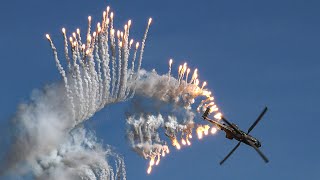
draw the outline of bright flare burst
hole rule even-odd
[[[67,71],[63,68],[58,57],[57,51],[49,34],[45,34],[52,48],[57,67],[63,79],[68,98],[71,106],[73,117],[78,124],[91,117],[98,111],[108,104],[125,101],[134,96],[139,87],[136,85],[139,79],[143,55],[148,32],[152,19],[149,19],[147,25],[141,44],[137,41],[134,47],[134,40],[129,38],[132,22],[130,19],[123,27],[123,29],[114,29],[114,13],[110,11],[110,6],[103,13],[102,21],[96,24],[96,28],[92,28],[92,17],[88,16],[88,27],[86,37],[82,39],[80,29],[76,29],[67,39],[67,30],[62,27],[62,32],[64,40],[64,48],[65,58],[67,62]],[[172,70],[173,60],[169,59],[169,71],[167,77],[167,82],[177,82],[175,89],[170,89],[175,93],[172,98],[182,97],[186,109],[191,109],[191,105],[195,102],[195,98],[200,97],[204,98],[197,108],[197,113],[203,113],[206,108],[210,108],[210,113],[215,112],[215,120],[220,120],[222,115],[214,100],[212,93],[206,89],[207,82],[200,82],[198,73],[198,69],[192,70],[186,62],[178,67],[178,72],[176,78],[172,76]],[[181,126],[181,129],[170,128],[173,133],[172,143],[178,150],[182,147],[179,142],[184,146],[191,146],[192,130],[194,125],[192,123]],[[167,145],[161,145],[161,146],[147,152],[143,152],[145,157],[150,159],[149,166],[146,173],[150,174],[154,165],[159,165],[161,157],[165,157],[169,153],[169,149]],[[209,134],[210,125],[199,125],[196,130],[199,139],[201,139]],[[176,137],[176,132],[182,133],[180,141]],[[217,129],[212,127],[210,132],[212,134],[216,133]],[[72,51],[69,53],[69,46]],[[131,60],[131,65],[128,61]]]

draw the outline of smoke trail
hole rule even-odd
[[[73,50],[75,55],[74,56],[74,64],[76,76],[75,82],[78,82],[79,95],[78,93],[77,97],[79,97],[81,111],[79,113],[80,118],[78,119],[82,119],[86,116],[85,111],[86,113],[89,107],[87,106],[89,99],[89,81],[87,73],[85,67],[84,69],[84,64],[82,59],[81,58],[81,54],[74,48]],[[77,63],[77,58],[82,68],[82,72],[84,73],[81,73],[80,67]],[[83,84],[84,81],[85,87]],[[82,77],[83,75],[83,79]]]
[[[112,27],[113,27],[111,22],[111,24],[110,36],[111,44],[110,42],[111,46],[112,60],[112,84],[111,97],[112,95],[113,99],[115,99],[114,94],[115,96],[116,78],[116,70],[117,66],[116,61],[116,54],[115,39],[114,35],[115,31]],[[112,20],[112,18],[110,19]],[[112,22],[114,21],[110,21]]]
[[[106,39],[104,39],[102,49],[103,47],[103,51],[102,51],[104,55],[103,62],[103,69],[105,78],[104,83],[105,85],[104,96],[103,100],[104,99],[103,105],[109,100],[110,92],[109,93],[110,87],[110,83],[111,79],[110,74],[110,65],[109,67],[110,61],[110,56],[108,51],[106,51],[106,49],[108,50],[109,48],[108,42],[109,28],[109,21],[107,18],[105,25],[104,35],[103,33],[102,37]],[[106,16],[108,17],[108,13],[107,14]]]
[[[118,29],[117,33],[118,41],[118,75],[116,88],[115,93],[115,98],[120,98],[119,95],[120,84],[122,73],[122,55],[123,57],[122,52],[122,43],[120,39],[121,38],[120,36],[120,32]]]
[[[67,96],[70,101],[70,103],[72,107],[73,111],[72,109],[72,118],[75,118],[75,114],[74,107],[75,107],[73,101],[73,97],[71,95],[72,91],[71,91],[69,86],[68,83],[68,82],[65,71],[64,70],[60,63],[59,59],[58,58],[57,51],[49,35],[47,35],[47,37],[50,42],[51,47],[53,51],[56,63],[56,65],[63,79],[67,93]]]
[[[103,94],[105,94],[104,91],[103,85],[102,81],[103,82],[102,78],[101,65],[102,63],[99,57],[99,52],[101,52],[101,56],[102,56],[106,53],[102,52],[105,50],[103,48],[102,50],[101,43],[101,38],[103,38],[104,37],[103,35],[100,39],[99,37],[97,37],[97,41],[98,41],[95,45],[95,55],[97,58],[96,57],[97,64],[98,78],[99,86],[98,90],[99,94],[98,101],[100,102],[99,107],[100,109],[103,105]]]
[[[144,50],[145,44],[147,37],[150,25],[152,21],[152,18],[149,18],[148,24],[143,38],[142,40],[141,47],[140,55],[139,60],[138,69],[138,73],[141,68],[142,62],[142,61]]]
[[[129,36],[130,32],[131,20],[130,21],[129,19],[128,24],[125,25],[124,29],[125,29],[124,33],[123,50],[124,54],[123,61],[123,66],[122,71],[123,77],[122,75],[121,81],[122,81],[120,89],[121,89],[120,93],[120,97],[125,97],[126,99],[127,82],[128,78],[129,78],[127,74],[128,74],[128,62],[130,54],[130,50],[132,42],[132,40],[129,44]]]
[[[65,51],[65,57],[67,61],[68,66],[68,70],[70,73],[71,69],[71,64],[69,56],[68,47],[68,41],[66,36],[66,32],[65,28],[62,28],[63,35],[64,39],[64,43],[65,49],[64,47]]]

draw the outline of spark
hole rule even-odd
[[[154,159],[154,157],[151,157],[150,164],[148,165],[153,166],[155,164]]]
[[[160,161],[160,157],[159,154],[157,160],[155,164],[156,166],[159,165]]]
[[[201,90],[208,84],[206,83],[208,82],[204,81],[202,86],[201,89]]]
[[[191,143],[187,138],[187,145],[190,146],[191,144]]]
[[[202,139],[203,135],[203,127],[201,126],[199,126],[196,131],[197,131],[198,139]]]
[[[218,130],[214,127],[212,127],[211,130],[211,134],[215,134],[217,131]]]
[[[130,29],[132,21],[130,19],[128,22],[128,26]]]
[[[173,138],[172,145],[175,146],[179,151],[181,148],[181,147],[176,138],[174,140]]]
[[[183,145],[186,145],[186,140],[182,139],[182,141],[181,141]]]
[[[152,170],[152,167],[150,165],[147,170],[147,173],[150,174]]]
[[[205,135],[208,135],[209,131],[209,128],[211,128],[207,125],[204,126],[204,131],[203,131]]]
[[[190,68],[188,68],[187,71],[186,79],[185,80],[187,85],[188,81],[188,77],[190,72]]]
[[[49,40],[51,40],[50,35],[48,34],[46,34],[46,38]]]
[[[213,117],[216,119],[220,120],[222,118],[222,114],[219,112]]]

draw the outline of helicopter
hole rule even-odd
[[[267,163],[269,162],[268,158],[260,151],[261,144],[259,140],[256,138],[250,135],[249,134],[262,118],[269,108],[265,107],[261,114],[258,117],[248,130],[247,132],[242,131],[236,124],[232,123],[229,122],[226,118],[222,116],[221,118],[226,124],[208,118],[208,116],[210,112],[210,108],[207,108],[203,115],[202,116],[203,119],[213,124],[226,133],[226,138],[231,139],[229,140],[235,139],[240,142],[238,142],[238,143],[230,152],[220,163],[221,166],[232,154],[240,145],[242,143],[244,143],[254,148],[264,161]]]

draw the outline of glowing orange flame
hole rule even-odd
[[[179,68],[178,72],[180,76],[180,74],[182,69],[182,65],[180,65]]]
[[[199,126],[196,131],[197,131],[198,139],[202,139],[203,135],[203,127],[201,126]]]
[[[169,62],[170,67],[171,66],[173,62],[173,59],[170,59]]]
[[[186,142],[183,138],[182,140],[182,144],[185,145],[186,145]]]
[[[152,166],[153,166],[155,162],[154,161],[154,157],[151,157],[151,159],[149,165]]]
[[[152,170],[152,167],[150,165],[147,170],[147,173],[150,174]]]
[[[191,143],[187,138],[187,145],[190,146],[191,144]]]
[[[122,39],[124,35],[124,34],[121,30],[120,35]]]
[[[207,135],[208,135],[210,126],[209,125],[205,125],[204,128],[204,134]]]
[[[210,108],[210,113],[218,111],[218,108],[213,106],[213,107]]]
[[[211,130],[211,134],[215,134],[217,131],[218,130],[214,127],[212,127]]]
[[[49,34],[46,34],[46,37],[49,41],[51,39]]]
[[[175,146],[179,151],[181,148],[181,147],[176,138],[174,140],[173,138],[172,145]]]
[[[213,117],[216,119],[220,120],[222,118],[222,114],[220,112],[218,113]]]
[[[91,37],[90,33],[87,37],[87,41],[90,43],[91,41]]]
[[[128,27],[130,28],[132,21],[130,19],[128,22]]]
[[[201,89],[201,90],[206,86],[207,82],[205,81],[204,81],[202,86]]]
[[[159,165],[160,161],[160,156],[158,156],[155,166],[156,164],[156,166]]]

